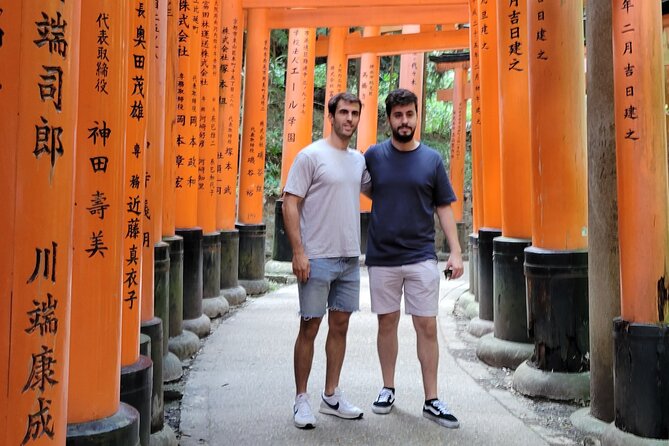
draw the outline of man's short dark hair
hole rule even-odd
[[[357,103],[362,110],[362,103],[360,99],[355,95],[351,93],[347,92],[342,92],[333,96],[328,102],[328,110],[329,114],[334,116],[336,112],[337,106],[340,101],[351,103]]]
[[[391,91],[385,99],[386,113],[388,117],[390,117],[393,106],[402,106],[407,105],[413,103],[417,113],[418,109],[418,99],[416,95],[412,92],[406,89],[400,89],[402,88]]]

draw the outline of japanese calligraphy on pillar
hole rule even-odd
[[[480,71],[479,18],[478,11],[478,0],[470,0],[470,15],[471,53],[471,81],[473,89],[472,102],[472,119],[475,125],[481,125],[481,94]]]
[[[199,2],[195,0],[180,0],[178,4],[178,46],[179,68],[177,79],[177,111],[175,140],[177,149],[175,186],[177,190],[185,188],[195,190],[197,173],[197,156],[199,129],[199,110],[198,106],[199,98],[199,65],[200,61],[199,52],[200,30],[199,21]]]
[[[218,175],[216,192],[219,196],[224,195],[234,197],[238,148],[238,127],[239,117],[228,112],[221,114],[225,117],[222,121],[222,140],[217,157],[217,171]],[[231,26],[223,26],[221,32],[219,103],[226,110],[235,104],[234,98],[239,96],[238,78],[234,74],[237,68],[237,56],[239,23],[237,18],[233,18]],[[229,174],[234,170],[234,175]]]
[[[527,30],[523,28],[521,20],[522,11],[519,5],[519,0],[499,0],[502,1],[508,1],[510,11],[507,16],[508,20],[508,28],[501,30],[508,34],[509,42],[507,56],[507,69],[510,71],[525,71],[525,67],[521,60],[524,50],[524,40]]]
[[[620,91],[617,96],[625,99],[623,107],[617,107],[617,123],[622,123],[624,139],[629,142],[638,141],[641,137],[640,128],[638,124],[642,108],[637,95],[638,91],[639,77],[636,64],[637,56],[634,51],[639,43],[636,38],[635,25],[632,20],[633,13],[636,6],[632,0],[620,0],[614,3],[614,10],[617,2],[619,10],[615,12],[618,20],[614,21],[618,27],[612,31],[618,34],[616,41],[621,43],[614,48],[617,50],[616,59],[622,60],[622,64],[615,64],[622,73],[616,73],[616,78],[625,80],[618,83]]]
[[[124,191],[123,270],[123,300],[125,304],[125,310],[139,314],[139,306],[135,303],[140,298],[142,262],[142,248],[150,245],[149,235],[150,231],[143,232],[143,222],[145,218],[150,219],[150,210],[145,199],[146,182],[150,180],[146,174],[146,164],[145,159],[147,140],[147,122],[145,111],[148,74],[148,33],[150,29],[147,0],[133,0],[133,6],[130,12],[128,49],[129,47],[127,98],[127,115]]]
[[[17,197],[17,209],[24,209],[16,218],[16,237],[25,243],[26,255],[16,257],[12,304],[16,327],[12,331],[12,356],[10,360],[10,409],[18,413],[8,413],[10,432],[2,435],[12,444],[58,444],[65,441],[65,381],[67,326],[64,322],[68,311],[70,286],[68,256],[72,235],[58,224],[68,228],[72,220],[58,221],[68,214],[73,202],[67,198],[72,192],[74,126],[72,122],[76,112],[72,99],[76,97],[71,80],[71,40],[76,28],[73,3],[62,1],[25,4],[17,11],[0,6],[0,47],[4,46],[9,38],[21,42],[20,83],[30,85],[20,96],[17,166],[17,182],[35,182]],[[21,27],[8,27],[13,33],[5,36],[4,19],[19,20]],[[38,195],[30,197],[31,190],[38,191]],[[5,63],[19,63],[18,60],[5,60]],[[5,16],[5,10],[15,13]]]
[[[533,18],[535,21],[535,27],[536,31],[535,35],[531,37],[537,42],[535,54],[533,55],[536,59],[545,61],[548,60],[549,56],[546,45],[541,43],[548,41],[549,29],[547,28],[546,17],[546,12],[543,6],[544,0],[536,0],[536,14]]]
[[[302,64],[302,59],[306,59],[302,53],[305,50],[302,48],[304,39],[302,30],[296,28],[290,30],[289,39],[289,54],[286,75],[286,96],[284,126],[284,151],[286,146],[296,142],[296,125],[298,121],[299,115],[304,109],[304,103],[296,99],[296,94],[302,90],[302,73],[306,66]]]

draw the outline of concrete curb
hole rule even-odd
[[[173,353],[182,361],[185,359],[189,358],[199,350],[199,339],[197,335],[184,329],[180,335],[169,339],[168,346],[169,351]]]
[[[522,363],[531,357],[534,351],[534,344],[514,342],[496,338],[493,333],[482,336],[477,346],[476,353],[478,358],[489,365],[499,368],[505,367],[514,370]]]
[[[537,396],[555,400],[566,401],[589,401],[590,385],[590,372],[574,373],[565,373],[544,371],[530,366],[526,360],[516,370],[513,377],[513,388],[519,392],[527,396]]]
[[[166,383],[175,381],[179,380],[183,376],[183,372],[180,359],[172,352],[168,351],[163,357],[163,382]]]
[[[196,334],[199,338],[203,338],[209,335],[211,330],[211,322],[209,318],[206,314],[202,314],[201,316],[195,319],[188,319],[183,320],[182,325],[183,329],[191,332]]]
[[[468,332],[472,335],[479,338],[485,335],[494,331],[494,322],[485,320],[475,317],[470,322],[468,328]]]
[[[614,423],[611,423],[605,430],[601,438],[601,442],[602,446],[666,446],[669,444],[669,440],[665,439],[652,439],[640,437],[634,435],[620,430],[616,427]]]
[[[204,298],[202,303],[202,307],[203,313],[211,319],[219,317],[225,315],[229,310],[230,306],[227,300],[221,296],[217,296],[219,297]]]
[[[226,299],[230,306],[240,305],[241,303],[245,302],[247,296],[246,291],[243,287],[239,286],[223,289],[221,289],[221,296]]]
[[[176,436],[174,432],[169,425],[165,424],[162,430],[156,432],[151,434],[149,446],[178,446],[178,442]]]

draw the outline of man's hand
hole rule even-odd
[[[309,277],[310,273],[310,265],[309,260],[306,255],[302,254],[293,255],[292,262],[292,269],[299,282],[306,283]]]
[[[453,253],[449,255],[449,258],[446,264],[446,270],[452,270],[451,274],[450,279],[456,279],[462,276],[464,272],[464,268],[461,253]]]

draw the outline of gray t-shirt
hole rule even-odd
[[[360,197],[361,181],[368,181],[364,157],[355,149],[340,150],[329,145],[326,140],[322,139],[314,142],[299,152],[289,172],[284,191],[303,198],[300,210],[300,228],[302,241],[306,256],[310,258],[355,257],[360,255]]]

